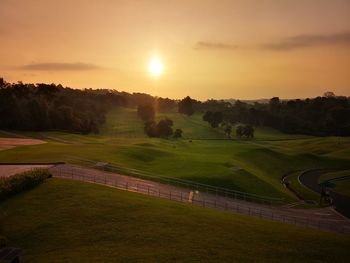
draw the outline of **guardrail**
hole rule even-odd
[[[191,191],[184,189],[166,188],[161,189],[160,187],[151,186],[145,182],[137,180],[130,180],[120,179],[115,176],[109,175],[104,176],[79,172],[74,169],[63,169],[57,166],[58,172],[54,173],[54,177],[59,177],[104,185],[120,189],[139,193],[180,202],[193,204],[208,208],[214,208],[222,210],[229,211],[270,220],[308,227],[333,232],[350,234],[350,227],[325,220],[314,220],[307,217],[301,217],[286,215],[277,210],[279,208],[274,208],[267,206],[250,206],[218,196],[202,195],[196,195]]]
[[[158,182],[182,187],[207,193],[230,198],[243,200],[245,201],[263,204],[266,205],[285,205],[286,203],[283,198],[277,198],[259,195],[230,189],[221,187],[204,184],[187,180],[156,175],[142,171],[136,169],[130,168],[121,167],[111,163],[106,163],[106,165],[97,168],[107,171],[115,172],[140,178],[154,181]],[[96,161],[95,161],[73,157],[69,158],[74,161],[78,161],[80,163],[84,163],[91,167],[96,167]]]

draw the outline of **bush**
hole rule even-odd
[[[52,176],[47,169],[36,169],[31,171],[30,171],[4,178],[0,178],[0,201],[20,192],[30,189],[41,183],[46,179]]]
[[[173,137],[177,139],[177,138],[181,138],[182,136],[183,131],[180,129],[176,129],[174,133]]]
[[[173,128],[172,130],[173,122],[173,121],[167,118],[166,118],[162,120],[161,120],[157,123],[153,120],[145,122],[144,131],[149,137],[156,137],[167,138],[173,134]]]

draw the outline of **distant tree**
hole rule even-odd
[[[335,93],[331,91],[328,91],[324,93],[323,96],[327,98],[332,98],[336,97]]]
[[[238,125],[236,129],[236,135],[239,139],[240,138],[244,135],[244,127],[242,125]]]
[[[230,138],[231,138],[232,128],[233,127],[229,124],[226,124],[225,127],[224,131],[227,137]]]
[[[271,112],[275,112],[279,110],[280,108],[280,102],[279,97],[274,97],[270,99],[269,104],[270,110]]]
[[[173,125],[173,121],[167,118],[160,120],[157,124],[154,120],[150,120],[145,122],[144,131],[149,137],[161,137],[166,138],[170,137],[173,133],[172,127]]]
[[[144,132],[150,137],[158,137],[158,130],[156,122],[153,120],[148,120],[150,121],[146,121],[144,127]]]
[[[181,138],[182,136],[183,131],[180,129],[176,129],[174,133],[173,137],[177,139],[177,138]]]
[[[195,101],[193,100],[188,96],[187,96],[178,103],[178,109],[179,113],[181,113],[189,116],[193,115],[195,111],[193,107],[193,105]]]
[[[149,104],[145,104],[147,105],[139,105],[137,109],[137,114],[143,121],[147,121],[152,120],[155,118],[155,110],[153,106]]]
[[[248,138],[253,138],[254,136],[254,130],[253,126],[252,126],[248,124],[249,125],[245,125],[244,128],[244,135]]]
[[[249,138],[253,138],[254,136],[254,129],[251,125],[247,124],[249,125],[238,125],[236,129],[236,136],[239,138],[244,137]]]
[[[165,118],[167,119],[160,120],[157,125],[158,135],[159,137],[163,137],[167,138],[173,134],[172,125],[173,127],[173,121],[169,119]]]
[[[214,112],[208,111],[202,116],[203,120],[208,122],[211,126],[211,127],[216,128],[223,122],[223,113],[221,112]]]
[[[211,120],[212,116],[213,113],[210,111],[206,111],[202,118],[204,121],[209,122]]]

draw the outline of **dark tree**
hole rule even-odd
[[[158,137],[158,128],[156,122],[154,120],[150,120],[145,122],[144,131],[149,137]]]
[[[174,133],[173,137],[177,139],[177,138],[181,138],[182,136],[183,131],[180,129],[176,129]]]
[[[216,128],[223,122],[223,113],[221,112],[214,112],[208,111],[204,114],[203,119],[203,120],[208,122],[211,126],[211,127]]]
[[[195,101],[196,100],[192,100],[188,95],[187,97],[181,100],[178,104],[178,109],[179,113],[181,113],[189,116],[193,115],[195,111],[193,105]]]
[[[254,128],[250,125],[238,125],[236,129],[236,136],[239,138],[245,137],[248,138],[253,138],[254,136]]]
[[[149,137],[161,137],[166,138],[170,137],[173,133],[172,127],[173,125],[173,121],[167,118],[161,120],[157,123],[153,120],[152,120],[145,122],[144,131]]]
[[[169,119],[165,118],[167,119],[160,120],[157,125],[158,132],[158,136],[160,137],[164,137],[166,138],[170,137],[173,133],[172,127],[173,125],[173,121]]]
[[[224,131],[227,137],[230,138],[231,138],[232,128],[233,127],[229,124],[226,124],[225,127]]]

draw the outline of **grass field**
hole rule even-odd
[[[154,139],[146,138],[143,133],[143,125],[136,115],[136,111],[131,109],[118,109],[109,113],[106,125],[101,129],[101,134],[88,136],[58,132],[45,132],[50,136],[66,140],[76,144],[67,144],[55,141],[42,145],[20,147],[0,152],[0,161],[21,161],[25,162],[36,161],[70,161],[79,162],[76,158],[114,163],[125,170],[135,169],[143,173],[189,180],[267,196],[284,198],[288,201],[296,200],[294,196],[281,185],[281,178],[283,174],[292,170],[300,170],[324,167],[350,167],[350,138],[325,137],[321,138],[296,135],[287,135],[271,129],[256,129],[256,137],[253,141],[241,140],[226,140],[222,131],[210,128],[207,123],[203,122],[199,114],[189,117],[181,115],[175,112],[161,113],[158,118],[166,116],[174,120],[174,127],[184,129],[184,138],[197,138],[192,140],[186,139],[176,140]],[[36,136],[34,132],[26,135]]]
[[[0,233],[8,237],[11,244],[21,247],[25,251],[24,262],[172,262],[327,262],[344,262],[349,256],[348,246],[350,242],[350,237],[274,222],[257,219],[237,214],[192,206],[117,190],[102,186],[61,179],[50,179],[36,188],[18,195],[0,204]]]
[[[313,191],[305,186],[300,182],[298,178],[302,172],[301,171],[297,171],[295,172],[294,172],[288,176],[288,179],[290,183],[292,188],[304,199],[306,200],[310,200],[315,201],[315,203],[319,204],[319,198],[320,198],[319,194]],[[308,206],[312,207],[311,205]]]
[[[350,197],[350,176],[349,178],[342,180],[331,181],[335,184],[335,187],[331,189],[334,190],[332,191],[338,192],[344,195],[346,195]],[[350,174],[350,170],[346,170],[344,171],[334,172],[325,174],[323,175],[319,178],[319,182],[322,182],[339,177],[345,176],[349,176]]]

